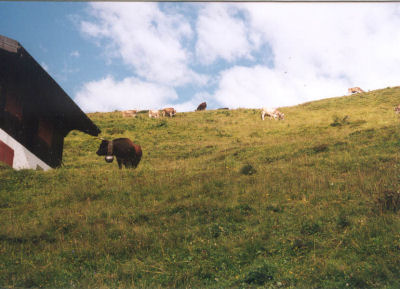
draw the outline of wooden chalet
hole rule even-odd
[[[17,41],[0,35],[0,162],[5,163],[16,169],[48,169],[61,166],[64,138],[71,130],[78,130],[96,137],[100,133],[99,129],[52,78]]]

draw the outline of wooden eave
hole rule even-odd
[[[44,115],[50,119],[58,121],[63,126],[65,136],[70,131],[75,129],[96,137],[101,131],[66,93],[57,83],[35,60],[17,41],[0,35],[0,77],[10,71],[13,71],[25,76],[25,80],[33,84],[34,90],[29,96],[24,95],[24,101],[28,102],[36,106],[40,110],[40,114]]]

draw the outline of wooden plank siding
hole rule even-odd
[[[100,133],[99,129],[52,78],[18,42],[0,35],[0,127],[32,153],[53,168],[61,165],[64,137],[72,130],[78,130],[96,136]]]

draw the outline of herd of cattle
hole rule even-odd
[[[98,138],[102,140],[102,141],[98,150],[96,154],[100,156],[105,156],[105,161],[109,163],[113,162],[114,156],[116,157],[119,169],[122,169],[122,164],[127,168],[136,168],[140,161],[142,156],[142,150],[140,146],[134,143],[128,138],[119,138],[112,140],[106,140],[102,138]],[[171,117],[176,116],[176,110],[173,108],[165,108],[161,110],[149,110],[148,114],[150,118],[159,118],[161,114],[164,118],[166,116]],[[138,110],[127,110],[121,111],[122,117],[136,117]],[[206,102],[202,102],[197,108],[196,111],[205,110],[207,106]]]
[[[166,117],[164,116],[172,117],[176,115],[176,111],[174,108],[170,107],[171,108],[165,108],[161,110],[149,110],[147,115],[151,118],[158,118],[161,116]],[[124,110],[126,111],[121,111],[122,116],[125,117],[136,117],[136,116],[138,112],[137,110]],[[207,106],[206,102],[200,103],[196,110],[197,111],[205,110]]]
[[[176,115],[176,111],[174,108],[170,107],[171,108],[166,108],[159,110],[148,110],[148,114],[149,118],[158,118],[161,116],[166,117],[164,116],[172,117]],[[284,119],[284,114],[280,112],[276,109],[268,108],[262,108],[261,113],[261,117],[263,121],[267,115],[270,119]],[[124,110],[126,111],[121,111],[122,116],[126,118],[129,118],[136,117],[138,112],[137,110]],[[199,105],[195,111],[199,111],[206,110],[207,105],[206,102],[204,102],[200,104]],[[219,108],[219,110],[227,110],[230,108]]]
[[[171,107],[169,108],[165,108],[161,110],[149,110],[147,115],[151,118],[159,118],[160,116],[164,116],[172,117],[176,115],[176,110]],[[262,108],[261,113],[261,117],[263,121],[266,116],[272,119],[284,119],[284,114],[275,109],[266,108]],[[136,117],[138,110],[127,110],[121,111],[122,117]],[[361,93],[366,92],[359,87],[353,87],[348,89],[348,93],[351,94],[357,93]],[[197,109],[194,111],[199,111],[206,110],[207,105],[206,102],[202,102],[202,103],[198,105]],[[223,109],[229,109],[227,108],[220,108]]]
[[[112,162],[115,155],[120,170],[121,169],[123,164],[126,168],[136,168],[140,161],[142,156],[142,151],[140,146],[133,143],[129,138],[120,138],[112,140],[111,141],[100,138],[102,141],[96,155],[105,156],[106,162]],[[264,120],[265,118],[283,120],[284,118],[284,114],[276,109],[266,108],[261,108],[261,119]],[[149,110],[147,115],[151,118],[159,118],[160,115],[164,116],[172,117],[176,115],[176,110],[173,108],[165,108],[161,110]],[[138,110],[127,110],[125,111],[121,111],[123,117],[136,117]],[[364,92],[361,88],[357,87],[347,89],[350,94]],[[205,110],[207,106],[206,102],[199,104],[195,111],[200,111]],[[400,114],[400,104],[394,108],[395,112]],[[220,108],[224,110],[229,108]]]

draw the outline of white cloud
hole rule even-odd
[[[248,13],[250,27],[272,46],[275,57],[275,71],[286,71],[294,78],[300,78],[305,75],[324,76],[337,79],[342,78],[348,80],[349,85],[359,85],[368,88],[376,88],[394,83],[400,76],[400,65],[400,54],[396,52],[400,46],[400,18],[395,9],[399,4],[335,3],[307,3],[286,5],[284,3],[265,5],[261,4],[249,5],[243,5]]]
[[[126,78],[118,82],[109,76],[101,80],[86,83],[82,89],[76,94],[75,100],[80,107],[86,112],[104,112],[116,110],[137,109],[159,109],[168,106],[168,103],[175,101],[178,97],[175,91],[169,87],[153,83],[141,81],[134,77]]]
[[[207,80],[205,76],[198,74],[189,67],[191,55],[181,43],[193,37],[193,32],[188,21],[181,14],[168,13],[161,11],[156,3],[113,3],[95,3],[91,4],[93,16],[97,19],[93,22],[83,21],[81,25],[81,31],[95,38],[107,40],[108,55],[112,57],[118,56],[122,58],[124,62],[130,66],[137,75],[151,82],[156,82],[172,86],[178,86],[190,83],[205,84]]]
[[[163,11],[157,3],[91,3],[94,20],[81,22],[81,30],[105,47],[108,58],[119,57],[132,68],[132,74],[119,83],[110,77],[86,84],[78,95],[84,109],[102,111],[134,107],[152,108],[175,106],[180,111],[193,111],[204,99],[212,107],[226,106],[231,108],[240,107],[284,106],[327,97],[344,95],[350,86],[359,86],[366,90],[399,85],[400,73],[400,5],[395,3],[209,3],[202,5],[193,5],[194,13],[185,14],[171,5]],[[194,83],[199,85],[190,98],[178,98],[174,88]],[[265,59],[273,58],[273,65],[266,66]],[[215,64],[221,59],[225,61],[223,66]],[[199,70],[208,71],[209,75],[200,74]],[[216,90],[212,91],[215,83],[209,80],[217,81]],[[247,63],[247,68],[239,63]]]
[[[247,38],[247,29],[244,22],[237,14],[239,11],[235,6],[222,3],[208,3],[200,10],[196,26],[197,30],[198,38],[196,45],[196,54],[201,62],[208,65],[212,63],[219,58],[223,59],[229,62],[233,62],[239,58],[250,58],[251,45]]]
[[[274,70],[264,66],[246,67],[237,66],[221,73],[219,86],[214,95],[217,102],[224,106],[232,108],[244,107],[248,108],[271,107],[287,106],[306,101],[330,96],[331,94],[336,95],[343,95],[341,88],[343,85],[343,81],[335,79],[325,78],[312,78],[294,79],[289,77],[284,73],[279,74]],[[314,83],[319,83],[319,85],[311,85]]]
[[[348,87],[359,86],[365,89],[376,89],[389,86],[399,85],[400,73],[400,54],[397,50],[400,46],[400,17],[398,4],[332,3],[296,3],[250,3],[236,5],[244,11],[249,32],[255,49],[265,42],[271,47],[274,55],[274,67],[269,68],[258,65],[251,67],[234,67],[221,73],[219,86],[214,95],[222,104],[249,107],[292,105],[306,101],[346,94]]]

